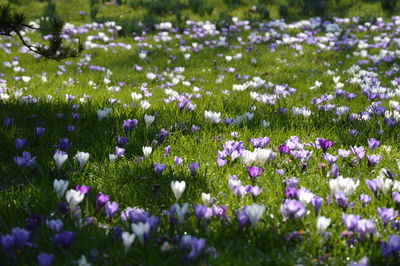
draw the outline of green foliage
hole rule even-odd
[[[223,0],[224,4],[228,6],[228,8],[235,8],[241,5],[242,3],[242,1],[240,0]]]
[[[383,10],[388,10],[386,11],[394,12],[396,10],[396,6],[397,0],[380,0],[381,4]]]
[[[94,21],[99,11],[99,7],[100,3],[99,0],[89,0],[90,12],[90,17],[92,21]]]
[[[214,9],[214,7],[212,3],[208,0],[188,0],[188,4],[189,8],[193,11],[193,13],[197,14],[201,16],[207,15],[211,15]]]

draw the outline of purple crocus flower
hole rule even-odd
[[[236,217],[239,224],[240,228],[242,228],[248,225],[250,222],[249,218],[246,213],[244,209],[242,210],[238,210],[236,213]]]
[[[157,175],[161,175],[166,168],[166,165],[159,163],[157,163],[153,165],[154,170]]]
[[[350,149],[353,154],[360,160],[362,160],[365,156],[365,150],[363,146],[358,147],[354,146],[350,146]]]
[[[204,205],[200,205],[194,204],[193,208],[194,210],[195,215],[199,223],[203,218],[206,220],[207,220],[212,217],[213,211],[212,213],[212,208],[208,208],[208,207]]]
[[[119,148],[117,145],[114,150],[114,153],[117,157],[118,158],[124,157],[125,151],[125,149],[123,148]]]
[[[280,211],[285,221],[292,217],[296,219],[298,219],[304,217],[306,213],[306,210],[302,203],[296,200],[293,200],[285,199],[280,208]]]
[[[335,156],[328,153],[324,153],[323,156],[323,158],[327,161],[329,165],[332,165],[338,158],[338,156]]]
[[[165,157],[169,156],[169,154],[171,150],[171,146],[169,144],[168,146],[164,148],[163,153]]]
[[[365,194],[361,194],[359,197],[359,201],[362,203],[362,207],[366,207],[364,206],[369,203],[372,199],[369,195]]]
[[[187,257],[187,259],[195,259],[199,256],[201,251],[205,248],[206,244],[206,240],[204,238],[200,238],[198,239],[194,237],[192,237],[190,242],[191,250]]]
[[[249,175],[249,178],[254,180],[255,179],[259,177],[263,173],[264,169],[260,167],[252,166],[247,166],[246,169]]]
[[[320,197],[315,195],[314,196],[311,200],[311,204],[314,208],[316,215],[317,215],[322,205],[323,201],[324,200]]]
[[[260,195],[262,191],[262,188],[261,188],[257,186],[249,186],[249,189],[245,189],[254,197],[256,197]]]
[[[199,170],[200,163],[193,163],[192,161],[189,165],[189,169],[191,173],[195,178],[196,176],[198,168]]]
[[[372,138],[368,140],[368,147],[372,150],[377,149],[375,148],[379,147],[380,143],[381,142],[375,139],[376,138]]]
[[[118,202],[112,202],[112,204],[109,200],[105,205],[105,211],[109,220],[112,220],[113,216],[115,215],[118,210],[119,206],[117,203]]]
[[[378,193],[381,189],[382,185],[380,181],[378,179],[374,179],[372,180],[366,180],[367,187],[371,190],[375,197],[377,197]]]
[[[158,137],[162,143],[164,140],[165,140],[169,133],[168,132],[168,131],[163,128],[162,128],[158,134]]]
[[[378,207],[377,210],[377,212],[381,219],[385,227],[391,220],[392,220],[396,218],[398,215],[398,211],[396,211],[392,208],[382,208]]]
[[[359,219],[360,221],[360,217],[359,215],[355,215],[351,214],[347,215],[343,213],[342,215],[342,219],[345,226],[347,230],[352,231],[353,231],[356,229]]]
[[[286,187],[286,188],[284,193],[286,198],[293,199],[297,197],[297,188],[290,186]]]
[[[80,115],[77,113],[72,113],[72,115],[71,115],[73,120],[76,121],[78,121],[80,119]]]
[[[119,146],[124,146],[128,143],[129,139],[128,137],[123,137],[117,136],[116,139]]]
[[[290,148],[287,146],[283,144],[278,147],[278,151],[282,154],[290,154]]]
[[[45,131],[45,128],[41,127],[37,127],[36,129],[35,127],[35,136],[39,138],[43,136]]]
[[[378,155],[368,155],[367,157],[368,161],[368,165],[371,166],[375,166],[382,158],[382,156]]]
[[[175,156],[174,157],[174,164],[177,166],[183,165],[183,159],[179,157]]]
[[[399,206],[400,204],[400,193],[396,192],[393,192],[392,194],[392,198],[395,203],[395,204]]]
[[[80,185],[76,185],[75,190],[80,192],[82,194],[86,194],[90,191],[91,187],[91,186]]]
[[[38,258],[38,265],[41,266],[52,266],[53,262],[55,258],[56,257],[52,254],[50,254],[42,252],[38,255],[37,260]]]
[[[54,243],[62,246],[65,248],[66,248],[73,243],[72,242],[75,240],[76,234],[73,232],[69,231],[65,231],[58,234],[54,235],[52,239]]]
[[[62,151],[67,152],[71,145],[69,142],[68,138],[61,138],[59,141],[59,149]]]
[[[53,232],[58,232],[62,231],[63,227],[64,226],[62,221],[60,219],[56,219],[54,220],[47,220],[46,223],[48,228]]]
[[[59,202],[58,207],[58,212],[62,214],[63,214],[67,213],[68,209],[68,203],[64,202]]]
[[[7,117],[5,119],[4,117],[3,123],[3,127],[7,128],[11,126],[13,123],[13,118]]]
[[[75,126],[71,125],[68,125],[67,127],[67,131],[71,132],[75,131]]]
[[[124,120],[123,122],[123,126],[125,133],[126,134],[133,129],[135,129],[138,123],[139,122],[135,119],[127,119],[129,120]]]
[[[15,163],[16,163],[18,167],[30,167],[34,165],[35,165],[36,157],[34,157],[32,158],[31,154],[28,152],[23,152],[22,157],[14,157],[13,159]]]
[[[381,252],[383,256],[388,257],[391,255],[393,255],[396,259],[398,258],[398,254],[400,250],[400,236],[398,235],[389,235],[387,244],[386,242],[382,242],[380,243],[381,247]]]
[[[359,220],[356,227],[356,230],[359,234],[361,240],[363,240],[368,233],[371,237],[376,231],[375,225],[373,221],[374,220],[363,219],[361,220]]]
[[[15,247],[16,246],[20,249],[22,249],[27,243],[28,245],[28,241],[30,234],[30,233],[28,230],[21,228],[16,227],[12,229],[11,234],[13,237]]]
[[[330,141],[322,138],[318,138],[317,141],[319,145],[322,149],[325,153],[327,149],[333,146],[333,142]]]
[[[349,205],[349,203],[348,199],[342,191],[339,191],[334,194],[336,201],[337,204],[345,210],[346,210]]]
[[[100,192],[96,196],[96,210],[98,210],[105,206],[106,203],[110,200],[110,196],[108,195],[106,195]]]
[[[14,245],[14,240],[13,236],[9,235],[3,235],[1,238],[1,243],[2,247],[5,252],[9,252],[13,249]]]
[[[264,148],[270,141],[271,140],[267,137],[259,137],[261,138],[254,139],[250,139],[250,142],[254,149],[255,148]]]
[[[27,144],[27,140],[26,139],[18,138],[16,139],[15,140],[15,146],[17,150],[22,150],[25,145]]]
[[[333,164],[330,171],[328,173],[328,177],[334,177],[336,178],[339,174],[339,168],[337,164]]]

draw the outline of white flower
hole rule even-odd
[[[55,159],[56,165],[58,170],[60,170],[61,167],[65,162],[68,158],[68,154],[62,151],[57,150],[54,154],[53,157],[54,161]]]
[[[201,196],[203,203],[203,204],[208,205],[210,204],[211,200],[211,195],[208,193],[202,193]]]
[[[150,105],[149,101],[141,101],[141,103],[140,103],[143,110],[148,110],[146,109],[150,108],[151,104]]]
[[[87,262],[85,255],[82,255],[80,260],[76,263],[78,263],[78,266],[91,266],[91,263]]]
[[[189,204],[188,203],[184,203],[182,207],[181,207],[177,204],[175,204],[175,208],[178,219],[178,223],[181,224],[183,223],[184,217],[188,211]]]
[[[317,219],[317,230],[320,234],[321,233],[325,232],[327,228],[330,224],[331,220],[330,218],[327,218],[323,216],[318,216]]]
[[[262,119],[261,124],[264,128],[268,128],[270,126],[270,122],[265,121],[267,120],[263,120]]]
[[[69,182],[66,180],[59,180],[55,179],[53,183],[53,185],[54,189],[57,194],[58,199],[60,200],[62,196],[68,187]]]
[[[246,150],[245,150],[242,152],[241,159],[244,165],[250,165],[254,163],[255,159],[255,154],[253,154],[253,152]]]
[[[128,232],[123,232],[121,236],[123,243],[123,244],[125,248],[125,252],[127,252],[131,246],[135,239],[135,234],[131,234]]]
[[[74,158],[78,163],[79,161],[80,167],[81,168],[83,168],[86,164],[89,159],[90,154],[86,152],[82,152],[78,151],[76,155],[75,154]]]
[[[84,198],[84,194],[80,193],[80,192],[73,189],[71,189],[66,192],[66,199],[69,205],[70,210],[73,211],[75,210],[78,205],[82,202]]]
[[[205,120],[206,120],[212,123],[218,123],[220,120],[221,113],[220,112],[216,113],[217,112],[207,111],[205,109],[204,114]]]
[[[142,150],[145,157],[149,157],[149,156],[152,152],[152,147],[148,146],[144,146],[143,148],[142,146]]]
[[[114,154],[109,154],[109,159],[112,164],[116,159],[118,157]]]
[[[131,95],[132,99],[135,100],[139,100],[144,96],[142,94],[134,92],[132,92]]]
[[[103,109],[98,109],[97,113],[98,117],[99,122],[100,121],[104,118],[108,116],[108,115],[112,110],[112,108],[106,108],[106,107]]]
[[[171,188],[174,194],[177,202],[183,193],[185,189],[186,185],[185,181],[180,181],[182,182],[176,181],[172,181],[171,184]]]
[[[341,191],[347,196],[350,196],[355,191],[359,184],[359,180],[356,181],[356,183],[353,179],[349,178],[343,178],[343,176],[340,176],[335,179],[331,179],[329,182],[329,186],[331,190],[332,193],[335,193]]]
[[[131,226],[134,233],[139,239],[140,242],[143,246],[145,238],[148,234],[150,230],[150,224],[146,222],[147,223],[138,222],[140,223],[134,224],[134,222]]]
[[[400,192],[400,181],[395,180],[393,184],[392,191],[399,192]]]
[[[154,122],[155,118],[155,116],[150,115],[146,115],[145,113],[144,117],[146,125],[146,127],[148,127]]]
[[[250,221],[252,226],[255,227],[263,214],[264,214],[266,207],[255,203],[251,204],[253,205],[246,206],[245,211],[245,212],[248,217]]]
[[[302,206],[307,206],[311,201],[314,196],[314,194],[306,189],[302,187],[302,188],[298,190],[297,196],[299,201],[304,205]]]

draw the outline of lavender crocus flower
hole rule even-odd
[[[318,138],[317,141],[319,145],[322,149],[325,153],[327,149],[333,146],[333,142],[330,141],[322,138]]]
[[[348,199],[342,191],[339,191],[334,194],[337,204],[345,210],[346,210],[349,205],[349,203]]]
[[[35,136],[39,138],[43,136],[45,131],[45,128],[41,127],[37,127],[36,129],[35,127]]]
[[[36,157],[34,157],[32,158],[31,154],[28,152],[23,152],[22,157],[14,157],[13,159],[15,163],[16,163],[18,167],[30,167],[34,165],[35,165],[36,159]]]
[[[53,232],[58,232],[62,231],[64,225],[62,221],[60,219],[57,219],[53,220],[47,220],[46,223],[47,227]]]
[[[290,186],[286,187],[286,188],[284,192],[286,198],[293,199],[297,197],[297,192],[298,192],[297,188]]]
[[[106,203],[110,200],[110,196],[108,195],[106,195],[100,192],[96,196],[96,209],[97,211],[103,207],[104,207]]]
[[[128,143],[129,139],[128,137],[123,137],[117,136],[116,138],[118,145],[123,147],[124,146]]]
[[[25,139],[18,138],[16,139],[15,140],[15,146],[17,150],[22,150],[25,145],[27,144],[27,140]]]
[[[361,220],[359,220],[356,227],[356,230],[359,234],[361,240],[363,240],[368,233],[371,237],[376,231],[375,225],[373,221],[374,220],[363,219]]]
[[[371,166],[375,166],[382,158],[382,156],[378,155],[368,155],[367,157],[368,161],[368,165]]]
[[[200,163],[193,163],[192,161],[189,165],[189,169],[191,173],[195,178],[196,176],[198,168],[199,170]]]
[[[343,213],[342,215],[342,219],[345,226],[347,230],[352,231],[353,231],[356,229],[359,219],[360,221],[360,217],[359,215],[355,215],[351,214],[347,215]]]
[[[204,218],[206,220],[207,220],[211,217],[213,213],[212,208],[210,208],[204,205],[197,205],[195,203],[193,207],[195,215],[199,222]]]
[[[381,142],[375,139],[376,138],[372,138],[368,140],[368,147],[372,150],[377,149],[375,148],[379,147],[380,143]]]
[[[117,158],[119,158],[124,157],[125,151],[125,149],[123,148],[119,148],[117,145],[114,150],[114,153]]]
[[[21,249],[26,245],[28,244],[28,240],[30,236],[30,232],[28,230],[21,228],[16,227],[11,230],[11,234],[13,238],[14,245]]]
[[[5,252],[9,252],[13,249],[14,245],[14,240],[13,236],[9,235],[3,235],[1,238],[1,243],[2,247]]]
[[[364,206],[369,203],[372,199],[369,195],[365,194],[361,194],[359,197],[359,201],[362,203],[362,207],[366,207]]]
[[[171,150],[171,146],[169,144],[168,146],[164,148],[163,153],[165,157],[169,156],[169,154]]]
[[[71,145],[71,142],[70,144],[68,138],[61,138],[59,141],[59,149],[62,151],[67,152]]]
[[[318,215],[318,213],[322,205],[323,201],[323,199],[321,197],[317,196],[313,195],[315,196],[311,199],[311,204],[314,208],[316,215]]]
[[[236,213],[236,218],[239,224],[240,228],[242,228],[250,224],[250,220],[245,211],[246,210],[238,210]]]
[[[398,254],[400,250],[400,236],[398,235],[389,235],[388,240],[388,242],[382,242],[380,243],[381,247],[381,252],[383,256],[388,257],[391,255],[395,257],[396,259],[398,258]]]
[[[72,242],[75,240],[76,234],[73,232],[69,231],[65,231],[58,234],[54,235],[52,239],[54,243],[62,246],[65,248],[66,248],[73,243]]]
[[[80,192],[80,193],[85,195],[85,194],[89,193],[89,192],[91,188],[91,186],[79,185],[77,184],[75,188],[75,190]]]
[[[246,169],[249,175],[249,178],[254,180],[255,179],[259,177],[263,173],[264,169],[260,167],[252,166],[247,166]]]
[[[362,160],[365,156],[365,150],[363,146],[358,147],[354,146],[351,146],[350,149],[353,154],[360,160]]]
[[[391,220],[395,219],[398,215],[398,211],[396,211],[392,208],[382,208],[378,207],[377,210],[377,212],[381,219],[384,225],[384,226],[388,226],[387,225]]]
[[[306,213],[306,210],[302,203],[300,201],[285,199],[280,208],[280,211],[285,221],[292,217],[296,219],[298,219],[304,217]]]
[[[123,126],[125,133],[126,134],[133,129],[135,129],[138,123],[139,122],[135,119],[127,119],[129,120],[124,120],[123,122]]]
[[[166,169],[166,165],[159,163],[157,163],[153,165],[154,170],[156,174],[157,175],[161,175],[164,171]]]
[[[3,127],[7,128],[11,126],[13,123],[13,118],[7,117],[5,119],[4,117],[3,123]]]
[[[179,157],[175,156],[174,157],[174,164],[177,166],[183,165],[183,159]]]
[[[53,265],[53,260],[54,262],[55,256],[52,254],[50,254],[42,252],[38,255],[37,260],[38,258],[38,265],[41,266],[49,266]]]
[[[372,179],[374,180],[366,180],[367,187],[371,190],[375,197],[377,197],[378,196],[378,192],[381,190],[382,186],[382,185],[381,181],[377,179]]]
[[[112,219],[118,210],[119,206],[117,203],[118,202],[112,202],[112,204],[109,200],[105,205],[105,211],[107,216],[109,220],[113,220]]]

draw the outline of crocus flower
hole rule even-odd
[[[45,128],[41,127],[37,127],[36,129],[35,127],[35,136],[38,137],[38,138],[43,136],[45,131]]]
[[[378,214],[380,217],[385,227],[389,222],[390,221],[394,219],[398,216],[398,211],[396,211],[392,208],[382,208],[378,207],[377,210]]]
[[[388,257],[391,255],[395,257],[396,258],[398,258],[398,254],[400,250],[400,236],[398,235],[389,235],[388,240],[388,242],[381,242],[381,252],[383,256]]]
[[[96,210],[98,210],[105,206],[106,203],[110,200],[110,196],[108,195],[106,195],[100,192],[96,196]]]
[[[250,221],[251,225],[254,227],[256,226],[258,222],[261,218],[265,211],[266,207],[255,203],[251,204],[253,205],[249,205],[245,207],[245,212]]]
[[[90,154],[86,152],[82,152],[78,151],[76,155],[75,154],[74,158],[80,165],[81,170],[86,164],[89,159]]]
[[[366,207],[364,206],[369,203],[372,199],[369,195],[365,194],[361,194],[359,197],[359,201],[362,203],[362,207]]]
[[[306,213],[306,210],[303,204],[300,202],[299,201],[286,199],[281,205],[280,210],[281,213],[285,221],[292,217],[295,217],[293,218],[298,219],[304,217]]]
[[[169,144],[168,146],[164,148],[163,153],[166,158],[169,154],[171,150],[171,146]]]
[[[67,152],[71,145],[71,143],[70,143],[68,138],[61,138],[59,141],[59,147],[61,151]]]
[[[324,233],[329,225],[330,225],[331,219],[329,218],[327,218],[323,216],[318,216],[317,219],[317,223],[316,221],[317,227],[317,231],[320,233]]]
[[[363,219],[361,220],[359,220],[356,227],[356,230],[359,234],[361,240],[363,240],[367,234],[371,235],[372,236],[376,231],[375,225],[373,221],[374,220]]]
[[[80,192],[81,194],[86,195],[88,192],[89,194],[89,192],[91,188],[91,186],[79,185],[78,183],[75,187],[75,190]]]
[[[28,230],[21,228],[16,227],[11,230],[11,234],[13,237],[13,239],[14,245],[21,249],[26,245],[28,244],[28,240],[30,235],[30,233]]]
[[[262,172],[263,174],[264,169],[260,167],[252,166],[247,166],[246,168],[249,175],[250,179],[255,179],[260,176],[261,176]]]
[[[176,166],[183,165],[183,159],[179,157],[175,156],[174,157],[174,163]]]
[[[121,235],[121,239],[122,239],[125,250],[125,252],[127,252],[131,246],[135,239],[135,234],[131,234],[128,232],[123,232]]]
[[[17,150],[21,150],[27,143],[27,140],[25,139],[24,139],[19,138],[15,139],[15,146]]]
[[[112,202],[112,204],[109,200],[105,205],[105,211],[109,220],[112,220],[113,216],[115,215],[118,210],[119,204],[118,206],[117,202]]]
[[[42,252],[38,255],[37,260],[38,258],[38,265],[41,266],[49,266],[53,265],[53,260],[54,262],[55,256],[52,254],[50,254]]]
[[[126,134],[137,126],[138,122],[136,119],[127,119],[129,120],[124,120],[123,123],[123,127]]]
[[[351,214],[347,215],[343,213],[342,215],[342,219],[345,226],[347,230],[352,231],[354,231],[356,229],[358,221],[360,220],[360,216],[359,215],[355,215]]]
[[[198,168],[199,170],[200,163],[193,163],[192,161],[189,165],[189,169],[191,173],[195,178],[196,176]]]
[[[131,228],[132,226],[132,230],[134,233],[138,238],[141,244],[143,245],[147,239],[150,229],[150,224],[146,222],[147,223],[138,222],[140,223],[132,223]]]
[[[22,157],[17,157],[19,156],[13,157],[14,162],[16,163],[18,167],[31,167],[35,165],[36,161],[36,157],[32,157],[30,153],[25,151],[22,153]]]
[[[366,180],[367,187],[368,187],[375,196],[376,198],[378,194],[378,193],[381,189],[382,188],[382,184],[380,180],[376,179],[372,179],[374,180]]]
[[[368,147],[372,150],[376,149],[378,146],[379,148],[380,142],[374,138],[372,138],[368,140]]]
[[[118,158],[124,157],[125,151],[125,149],[123,148],[119,148],[117,145],[114,150],[114,153],[117,159]],[[111,158],[110,156],[110,160],[111,162]]]
[[[365,154],[365,150],[363,146],[358,147],[354,146],[350,146],[350,149],[353,154],[360,160],[364,158]]]
[[[0,240],[1,240],[1,244],[3,249],[5,252],[9,252],[13,249],[14,245],[14,240],[13,236],[9,235],[3,235]]]
[[[117,136],[116,139],[119,146],[125,146],[128,142],[129,141],[128,137],[123,137]]]
[[[314,208],[316,215],[318,214],[319,210],[321,207],[323,200],[322,198],[318,196],[314,196],[311,200],[311,204]]]
[[[324,152],[326,152],[326,151],[328,148],[332,147],[333,144],[334,143],[330,141],[322,138],[318,138],[317,141],[317,142]]]
[[[144,118],[147,129],[154,121],[155,119],[155,116],[150,115],[146,115],[145,113]]]
[[[204,205],[200,205],[194,204],[193,209],[194,209],[194,213],[199,222],[204,218],[206,220],[210,219],[212,217],[213,213],[212,208],[210,208]]]
[[[177,202],[183,193],[185,189],[186,185],[185,181],[180,181],[182,182],[176,181],[172,181],[171,184],[171,188],[174,194]]]
[[[65,162],[68,158],[68,154],[67,153],[63,151],[58,150],[54,153],[53,158],[56,163],[57,168],[59,171],[61,167]]]
[[[8,128],[6,127],[10,127],[13,123],[13,118],[7,117],[5,119],[4,117],[3,123],[3,127]]]
[[[46,224],[49,229],[53,232],[58,232],[62,231],[63,227],[64,226],[62,221],[60,219],[56,219],[54,220],[46,220]]]
[[[73,244],[71,243],[75,240],[76,234],[73,232],[69,231],[65,231],[58,234],[54,235],[52,239],[55,244],[58,244],[66,248],[70,245]]]
[[[71,189],[66,192],[66,199],[69,205],[70,210],[73,211],[75,210],[78,205],[82,202],[84,198],[84,194],[81,193],[81,192]]]
[[[152,152],[152,147],[149,146],[145,147],[146,146],[142,147],[142,150],[145,157],[149,157]]]
[[[161,175],[166,168],[166,165],[159,163],[157,163],[153,165],[154,170],[157,175]]]
[[[58,199],[60,200],[62,196],[68,187],[68,183],[70,183],[66,180],[59,180],[55,179],[53,183],[53,185],[54,189],[57,194]]]
[[[382,158],[382,156],[378,155],[368,155],[367,157],[368,161],[368,165],[371,166],[375,166]]]

